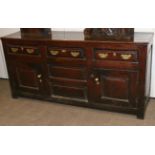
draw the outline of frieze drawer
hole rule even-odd
[[[36,56],[34,55],[39,56],[41,54],[40,51],[40,49],[36,47],[28,46],[8,46],[8,54],[10,55],[14,54],[12,55],[33,55]]]
[[[50,47],[52,48],[48,48],[48,56],[51,57],[63,57],[66,58],[64,57],[68,58],[66,57],[71,58],[85,58],[84,50],[83,49],[75,48],[56,48]]]
[[[95,59],[100,60],[109,60],[124,61],[128,61],[137,62],[138,60],[138,55],[137,51],[132,51],[120,50],[122,51],[118,50],[109,50],[95,49],[94,51],[94,55]]]

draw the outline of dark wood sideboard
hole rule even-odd
[[[128,113],[137,115],[137,117],[143,119],[148,101],[150,96],[151,71],[152,51],[152,47],[153,33],[134,33],[134,41],[101,41],[85,40],[83,32],[59,32],[53,31],[50,37],[44,36],[45,37],[28,36],[22,37],[20,32],[4,37],[2,39],[9,76],[12,95],[14,99],[20,96],[41,99],[54,102],[74,105],[101,109],[106,110]]]

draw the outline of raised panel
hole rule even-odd
[[[23,62],[12,62],[10,65],[10,70],[12,77],[12,81],[14,78],[15,88],[20,93],[28,93],[34,95],[44,94],[44,82],[42,70],[42,65],[38,64],[29,63]]]
[[[35,71],[28,69],[30,70],[23,68],[17,67],[16,70],[18,81],[19,86],[20,88],[24,88],[36,90],[39,90],[39,83],[37,77],[37,73]]]
[[[120,75],[122,76],[115,74],[113,75],[102,75],[100,76],[101,80],[101,86],[102,92],[101,97],[102,99],[106,98],[113,99],[111,98],[121,99],[119,100],[123,99],[128,100],[129,98],[129,88],[130,80],[128,76],[129,75]]]
[[[138,72],[127,71],[123,71],[105,70],[99,70],[95,69],[94,72],[95,77],[91,80],[92,86],[93,87],[94,85],[94,93],[90,93],[92,94],[92,99],[96,102],[97,102],[101,104],[106,104],[110,106],[129,107],[133,107],[133,108],[137,106],[138,92]],[[97,81],[94,79],[98,79],[98,81]]]

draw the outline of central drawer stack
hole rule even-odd
[[[84,49],[80,48],[75,48],[55,47],[48,47],[47,49],[48,69],[48,73],[50,86],[51,96],[52,98],[68,100],[88,102],[87,79],[87,78],[86,57]]]

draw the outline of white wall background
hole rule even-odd
[[[3,50],[1,40],[0,43],[0,78],[8,78],[8,76],[5,62]],[[7,34],[13,33],[17,31],[19,31],[19,29],[17,28],[0,28],[0,37],[4,36],[5,35],[9,35]]]
[[[3,50],[1,42],[0,43],[0,78],[8,78],[6,66],[4,56]],[[153,57],[152,72],[152,77],[151,92],[151,97],[155,97],[155,47],[154,49]],[[20,30],[18,29],[20,28],[0,28],[0,37],[1,37],[8,34],[13,33]],[[135,28],[135,31],[138,32],[154,32],[155,34],[155,28]],[[54,30],[58,30],[73,31],[81,31],[84,29],[82,28],[51,28]],[[155,38],[154,40],[154,46],[155,44]]]

